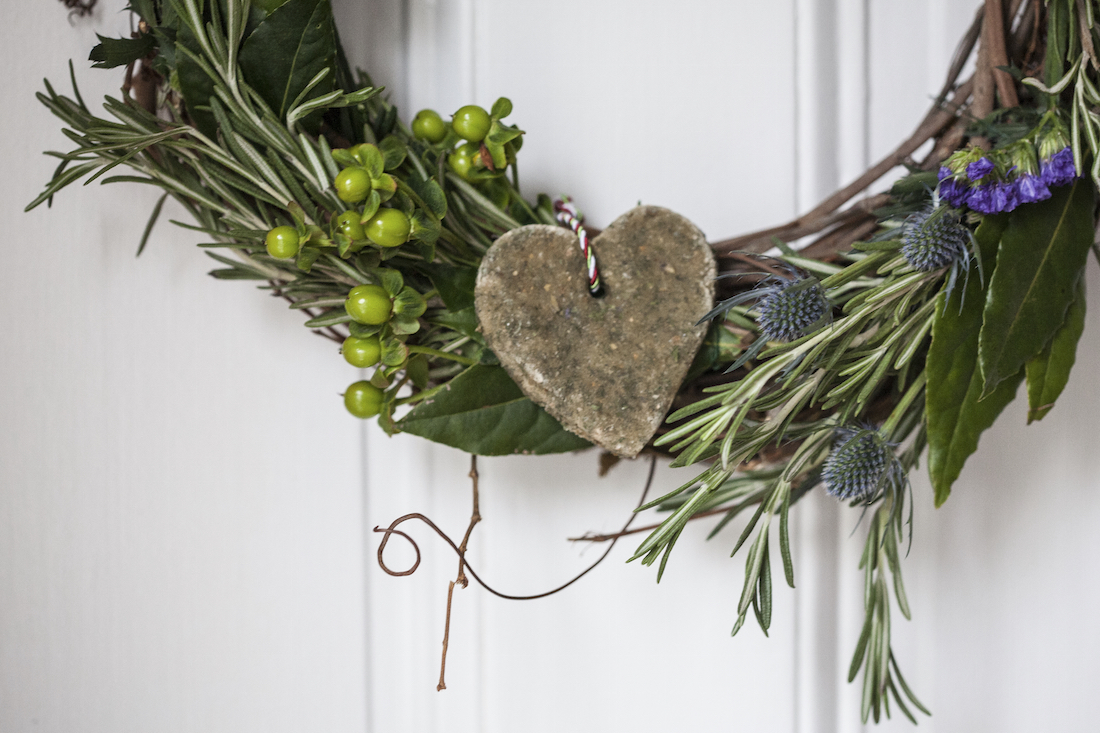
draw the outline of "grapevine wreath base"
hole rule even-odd
[[[674,491],[639,504],[668,513],[658,526],[581,539],[609,543],[640,530],[649,531],[631,559],[658,565],[658,580],[681,530],[694,518],[721,516],[712,536],[749,509],[734,552],[744,549],[746,572],[733,632],[752,614],[766,632],[771,622],[771,552],[779,551],[787,584],[795,585],[787,531],[790,505],[817,486],[860,511],[865,525],[865,620],[850,667],[850,681],[863,673],[863,719],[927,711],[903,679],[889,640],[892,605],[910,616],[899,567],[912,512],[907,476],[925,450],[937,506],[942,504],[980,437],[1025,382],[1031,421],[1048,414],[1067,381],[1084,321],[1084,269],[1096,226],[1096,182],[1100,177],[1096,0],[986,0],[956,52],[941,93],[910,139],[852,183],[789,224],[709,244],[688,220],[658,206],[629,211],[602,233],[588,230],[571,200],[521,196],[517,159],[525,133],[508,122],[513,105],[502,97],[488,110],[468,104],[449,120],[423,109],[407,125],[365,74],[348,68],[327,0],[131,0],[138,25],[129,39],[102,39],[89,56],[96,67],[126,69],[121,99],[107,98],[104,118],[92,112],[77,92],[65,97],[48,84],[39,98],[65,125],[73,150],[49,153],[61,162],[32,209],[78,179],[151,184],[163,191],[139,247],[140,253],[169,195],[189,211],[222,280],[252,280],[306,315],[306,327],[341,344],[344,360],[371,373],[345,389],[344,401],[351,414],[480,455],[565,452],[598,444],[605,469],[620,457],[669,456],[674,466],[698,465],[698,474]],[[458,584],[467,583],[466,544],[479,517],[474,463],[472,521],[457,545],[422,515],[406,515],[382,531],[378,562],[390,573],[409,574],[385,568],[383,550],[405,521],[423,519],[459,554]],[[889,190],[853,200],[898,165],[908,170]],[[977,47],[973,76],[959,76]]]

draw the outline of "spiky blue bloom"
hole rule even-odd
[[[773,276],[770,283],[759,290],[765,294],[757,304],[758,317],[757,321],[764,337],[770,341],[792,341],[810,333],[823,323],[831,309],[820,282],[810,276],[785,278]]]
[[[883,491],[889,488],[898,489],[904,485],[905,473],[893,450],[893,446],[874,428],[864,427],[854,428],[847,427],[838,429],[834,447],[824,462],[822,477],[828,494],[842,500],[872,501]]]
[[[901,253],[912,267],[925,272],[939,269],[968,258],[972,235],[969,229],[963,225],[958,214],[944,205],[918,212],[910,216],[903,226]]]

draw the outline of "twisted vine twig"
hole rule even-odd
[[[428,517],[420,513],[410,513],[397,518],[386,528],[374,527],[373,531],[384,535],[377,551],[377,561],[380,568],[389,575],[399,577],[411,575],[418,569],[421,561],[421,554],[417,543],[408,533],[396,528],[407,521],[416,520],[423,522],[448,544],[459,557],[459,568],[457,578],[449,584],[440,676],[437,691],[446,689],[444,678],[449,635],[451,605],[454,589],[457,584],[467,587],[466,571],[485,590],[498,597],[509,600],[535,600],[555,594],[571,586],[601,564],[615,546],[618,537],[611,540],[606,550],[589,566],[571,579],[556,588],[542,593],[530,595],[515,595],[503,593],[495,589],[483,581],[466,559],[467,544],[475,525],[480,522],[478,478],[476,456],[472,456],[469,476],[472,480],[473,508],[469,524],[462,540],[458,545]],[[384,551],[392,534],[399,536],[410,542],[415,554],[415,560],[409,568],[403,571],[397,571],[388,567],[384,560]],[[651,488],[655,475],[657,455],[652,455],[646,480],[638,507],[644,504]],[[632,512],[618,535],[625,536],[637,515]]]

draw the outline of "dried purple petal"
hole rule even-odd
[[[1056,187],[1071,183],[1078,175],[1074,163],[1072,149],[1066,146],[1041,163],[1041,178],[1048,187]]]
[[[1017,187],[1020,203],[1032,203],[1048,199],[1051,195],[1048,185],[1044,182],[1040,176],[1030,174],[1026,174],[1018,179],[1017,183]]]
[[[970,181],[976,181],[988,175],[995,167],[994,163],[987,158],[984,157],[967,165],[966,172],[967,176]]]

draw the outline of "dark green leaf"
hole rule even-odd
[[[967,458],[976,450],[980,434],[989,427],[1014,395],[1022,375],[1006,380],[986,399],[979,401],[982,385],[981,375],[977,362],[979,334],[982,326],[982,288],[976,265],[972,265],[965,289],[957,287],[948,302],[944,291],[939,294],[932,329],[932,340],[926,362],[927,375],[926,409],[929,451],[928,465],[937,507],[944,503]],[[1008,222],[1005,216],[987,216],[975,234],[987,272],[993,269],[999,242]],[[961,311],[958,302],[959,296],[964,297]]]
[[[458,267],[441,264],[421,265],[421,268],[428,276],[439,295],[449,310],[458,311],[474,306],[474,290],[477,274],[477,269],[472,267]]]
[[[393,313],[416,319],[426,311],[426,302],[423,296],[412,287],[406,286],[393,298]]]
[[[587,442],[567,431],[552,417],[526,397],[501,367],[473,366],[455,377],[435,396],[422,402],[397,424],[403,431],[479,455],[542,454],[572,451],[587,447]]]
[[[93,48],[89,56],[89,60],[94,61],[93,68],[112,68],[126,65],[150,55],[156,48],[156,42],[153,34],[144,34],[135,38],[113,39],[96,34],[101,42]]]
[[[1040,420],[1051,410],[1068,381],[1070,371],[1074,365],[1077,344],[1084,329],[1086,307],[1085,292],[1085,277],[1080,277],[1075,298],[1067,313],[1065,321],[1040,355],[1026,364],[1026,375],[1029,404],[1028,423]]]
[[[1042,202],[1021,206],[1010,215],[998,249],[997,264],[989,284],[979,341],[979,363],[983,379],[983,395],[989,395],[1002,380],[1018,374],[1025,363],[1040,353],[1064,321],[1093,240],[1093,211],[1095,204],[1095,190],[1090,177],[1083,177],[1070,186],[1056,188],[1051,198]]]
[[[280,119],[285,116],[291,103],[301,94],[311,80],[326,67],[333,71],[311,90],[309,99],[332,91],[335,80],[336,46],[330,0],[289,0],[285,4],[273,11],[242,44],[239,59],[239,64],[246,81],[258,92]]]
[[[201,47],[188,25],[183,24],[176,35],[176,67],[180,88],[190,119],[203,134],[213,138],[216,134],[216,124],[214,116],[209,109],[210,99],[214,93],[214,81],[194,58],[202,56]]]
[[[408,181],[410,186],[414,191],[427,205],[430,210],[436,217],[441,218],[445,216],[447,209],[446,198],[442,189],[434,179],[429,179],[426,181],[419,181],[413,178]]]
[[[427,357],[422,354],[417,354],[410,358],[406,366],[407,375],[417,389],[427,389],[429,378],[429,366]]]
[[[473,306],[456,311],[448,310],[439,312],[430,316],[429,322],[444,326],[482,343],[482,335],[476,331],[479,323]]]

